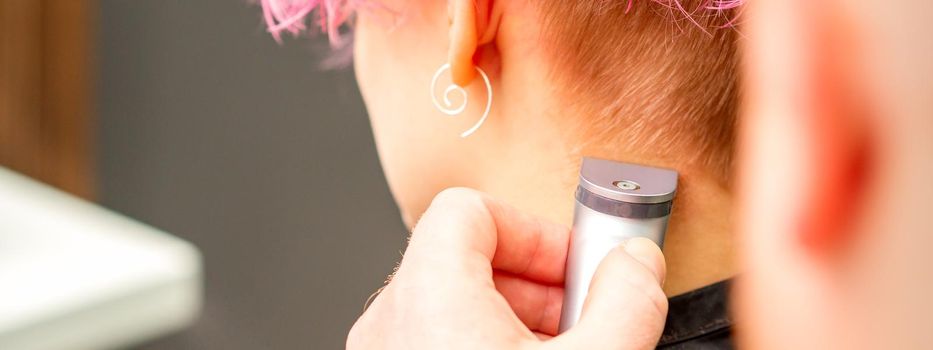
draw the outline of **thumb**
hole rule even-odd
[[[666,273],[664,258],[659,247],[647,238],[633,238],[612,250],[600,264],[590,285],[579,322],[567,332],[570,338],[578,339],[580,348],[607,349],[654,349],[663,330],[668,308],[667,299],[661,287]]]

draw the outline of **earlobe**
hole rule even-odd
[[[461,87],[469,85],[476,76],[476,71],[474,67],[473,57],[478,47],[478,35],[479,31],[477,17],[483,14],[478,14],[479,8],[473,0],[449,0],[448,7],[448,17],[450,21],[449,36],[449,47],[448,56],[453,82]]]
[[[483,114],[475,124],[459,136],[466,137],[475,132],[485,121],[489,115],[492,105],[493,91],[489,76],[485,71],[474,63],[474,57],[477,53],[479,46],[487,44],[494,40],[498,25],[491,25],[492,0],[450,0],[447,4],[447,15],[449,23],[449,43],[448,62],[442,65],[435,73],[431,81],[430,88],[432,101],[436,109],[445,114],[452,116],[460,115],[466,109],[468,98],[468,91],[467,87],[476,77],[478,73],[481,77],[486,91],[486,102]],[[438,96],[438,81],[441,75],[449,71],[452,84],[445,88],[442,95]],[[462,104],[457,105],[450,99],[450,95],[460,95]]]

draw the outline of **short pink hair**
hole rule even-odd
[[[307,29],[306,23],[308,18],[313,17],[312,13],[316,12],[316,26],[327,35],[332,45],[339,46],[343,43],[338,29],[351,17],[353,12],[367,0],[260,0],[267,29],[276,41],[281,42],[282,31],[296,36]],[[681,0],[649,0],[682,13],[695,24],[700,25],[693,19],[700,11],[718,13],[741,7],[746,0],[704,0],[696,9],[689,9],[684,6]],[[626,13],[630,10],[635,0],[628,0],[626,4]],[[725,24],[729,26],[734,25],[734,17]]]
[[[306,24],[307,18],[311,17],[313,12],[317,13],[316,27],[319,27],[321,32],[327,34],[332,45],[341,45],[342,41],[339,32],[339,27],[349,19],[360,0],[260,0],[267,29],[276,41],[281,42],[281,32],[287,32],[296,36],[307,29]]]

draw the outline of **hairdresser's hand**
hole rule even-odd
[[[562,288],[569,233],[566,228],[531,217],[475,191],[464,189],[450,189],[438,195],[415,228],[407,251],[395,276],[351,329],[347,343],[347,349],[538,349],[653,349],[661,335],[667,310],[667,300],[659,285],[665,274],[665,264],[659,248],[647,239],[635,239],[612,251],[599,267],[590,289],[580,322],[568,332],[553,338],[557,331],[563,294]]]

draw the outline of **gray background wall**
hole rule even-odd
[[[379,287],[400,254],[406,235],[382,176],[364,109],[350,70],[321,72],[317,67],[310,40],[287,40],[284,46],[277,45],[262,29],[260,9],[245,0],[211,0],[135,1],[101,0],[99,13],[97,166],[99,198],[104,205],[191,241],[203,250],[206,270],[206,305],[201,319],[191,330],[139,347],[143,349],[342,349],[345,335],[370,293]]]

